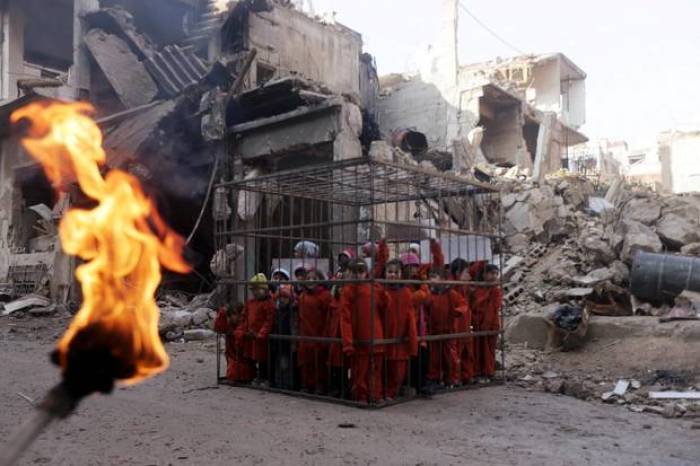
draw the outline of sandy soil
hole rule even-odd
[[[583,402],[573,398],[523,390],[514,386],[479,389],[413,402],[373,412],[253,391],[214,385],[214,353],[211,342],[168,345],[173,365],[166,373],[137,386],[117,389],[111,396],[94,396],[84,401],[74,416],[50,426],[23,459],[22,464],[108,465],[251,464],[385,464],[564,465],[697,465],[700,460],[698,432],[688,420],[668,420],[658,416],[632,413],[622,408]],[[0,320],[0,438],[5,438],[33,409],[18,393],[37,399],[58,379],[57,370],[48,363],[47,356],[62,321],[49,319],[16,322]],[[349,424],[355,427],[341,429],[340,424]]]

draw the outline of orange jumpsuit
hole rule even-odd
[[[405,381],[409,358],[417,356],[418,348],[416,313],[414,306],[414,294],[408,287],[400,285],[394,287],[390,285],[385,288],[390,300],[390,304],[383,316],[384,328],[384,335],[386,339],[403,338],[405,342],[387,345],[385,352],[387,363],[387,379],[386,396],[390,398],[396,398],[399,389]]]
[[[460,293],[453,289],[448,288],[439,292],[432,291],[428,308],[429,319],[428,328],[431,335],[436,335],[456,333],[460,327],[460,323],[470,311],[468,305]],[[437,340],[429,343],[430,358],[427,379],[433,381],[444,381],[449,384],[454,384],[458,382],[460,374],[459,365],[458,345],[456,340]]]
[[[330,292],[324,287],[318,285],[312,290],[305,289],[298,298],[299,327],[299,335],[303,337],[326,337],[327,321],[330,311],[330,306],[332,299]],[[302,387],[307,390],[314,391],[322,390],[326,379],[328,347],[321,343],[300,341],[298,347],[298,365],[300,366]]]
[[[225,335],[225,354],[227,362],[226,378],[232,382],[240,382],[245,383],[250,381],[253,377],[253,371],[250,362],[245,359],[243,353],[243,343],[246,330],[243,320],[237,325],[232,324],[229,320],[224,309],[220,309],[214,323],[214,330],[218,333]]]
[[[325,332],[325,336],[332,338],[341,338],[341,299],[333,298],[329,307],[329,313]],[[328,359],[328,365],[332,367],[344,367],[344,357],[342,349],[342,344],[331,344],[330,347]]]
[[[244,356],[257,363],[267,363],[268,355],[268,336],[273,326],[275,315],[275,306],[271,296],[261,300],[253,298],[246,303],[242,318],[242,328],[244,328],[246,333],[251,331],[255,334],[255,338],[244,338]]]
[[[360,402],[377,401],[382,399],[382,355],[385,349],[382,345],[367,344],[375,340],[384,338],[384,333],[381,318],[390,304],[390,298],[381,286],[366,283],[360,284],[344,285],[341,297],[341,334],[343,342],[343,351],[350,355],[353,397]]]
[[[474,313],[474,325],[476,331],[498,331],[501,327],[501,320],[500,313],[503,297],[503,290],[499,287],[478,287],[473,291]],[[495,375],[495,356],[498,337],[496,334],[491,336],[481,336],[476,339],[475,349],[476,371],[477,375],[491,377]]]

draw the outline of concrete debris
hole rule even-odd
[[[700,400],[700,391],[687,391],[683,392],[675,391],[655,391],[649,392],[649,398],[654,399],[689,399]]]
[[[609,202],[604,198],[596,197],[589,197],[589,203],[588,208],[594,213],[599,215],[608,210],[614,209],[614,205]]]
[[[677,297],[676,296],[675,303],[676,306],[684,307],[695,311],[700,315],[700,292],[685,290]]]
[[[207,308],[198,308],[192,315],[192,324],[196,326],[200,326],[205,324],[210,321],[216,316],[215,312],[211,309]],[[213,317],[211,316],[213,312]]]
[[[178,328],[186,328],[192,325],[193,316],[191,312],[187,310],[162,310],[159,323],[159,331],[162,335],[165,332]]]
[[[33,308],[28,311],[29,315],[33,317],[45,317],[50,316],[56,314],[57,310],[57,304],[52,304],[48,306]]]
[[[38,307],[46,307],[50,305],[50,300],[42,295],[31,294],[7,303],[3,304],[4,310],[0,315],[5,316],[9,315],[17,311]]]
[[[200,341],[213,339],[216,337],[216,333],[211,330],[205,329],[190,329],[183,332],[183,337],[185,341]]]
[[[506,324],[505,337],[509,344],[526,344],[528,348],[539,349],[545,349],[547,342],[547,335],[548,327],[544,316],[539,313],[526,313],[515,316]]]
[[[573,279],[574,283],[584,286],[591,286],[596,285],[602,282],[609,281],[613,279],[615,274],[611,269],[607,268],[600,268],[589,272],[586,276],[580,277],[576,277]]]
[[[629,201],[622,209],[622,217],[624,220],[638,222],[647,225],[653,225],[661,216],[661,206],[659,202],[649,198],[636,198]]]
[[[627,285],[629,281],[630,271],[628,266],[622,261],[616,260],[611,264],[610,269],[612,273],[612,282],[618,285]]]
[[[681,248],[681,254],[691,256],[700,256],[700,242],[696,242],[687,245]]]
[[[630,381],[628,380],[619,380],[616,385],[613,391],[613,394],[619,397],[624,396],[627,391],[627,390],[630,386]]]
[[[687,245],[700,241],[700,228],[697,223],[694,223],[676,213],[671,213],[663,216],[656,225],[656,232],[663,242],[670,248],[674,250],[678,250]]]
[[[84,41],[89,50],[124,107],[128,108],[137,107],[151,102],[158,93],[158,87],[142,62],[140,62],[137,55],[132,52],[126,42],[117,36],[98,29],[93,29],[85,36]]]
[[[624,235],[624,240],[621,255],[621,259],[627,263],[631,263],[635,254],[639,251],[655,252],[656,253],[661,252],[663,248],[661,241],[654,231],[648,226],[638,221],[628,219],[622,222],[622,228]]]

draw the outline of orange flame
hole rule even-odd
[[[113,349],[114,354],[133,363],[136,369],[134,375],[123,382],[133,383],[167,369],[168,358],[158,334],[159,310],[153,298],[161,279],[160,265],[183,274],[190,270],[181,256],[184,240],[166,226],[156,210],[154,203],[143,193],[136,177],[119,170],[112,170],[103,178],[99,168],[106,160],[100,129],[88,115],[95,110],[87,103],[57,104],[33,103],[14,112],[10,119],[14,124],[25,118],[32,122],[27,135],[22,140],[23,146],[43,167],[48,177],[57,188],[76,179],[83,192],[98,203],[93,209],[72,209],[65,214],[60,224],[59,233],[64,253],[78,256],[87,262],[76,268],[76,276],[82,285],[83,304],[57,346],[60,365],[65,369],[68,346],[77,332],[89,325],[97,323],[126,344]]]

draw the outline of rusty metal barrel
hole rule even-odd
[[[684,290],[700,292],[700,257],[695,257],[676,255],[639,252],[635,257],[630,276],[631,288],[631,293],[638,298],[649,301],[667,301],[672,300]]]

